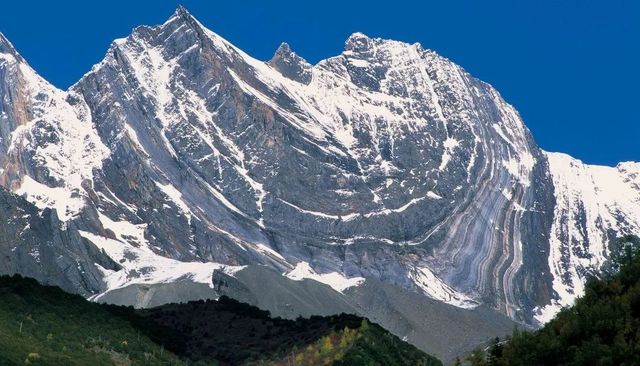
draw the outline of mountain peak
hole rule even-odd
[[[12,56],[16,59],[20,61],[24,61],[24,60],[16,50],[9,40],[5,37],[3,33],[0,32],[0,54],[7,54]]]
[[[351,41],[349,40],[366,39],[371,39],[367,35],[361,32],[354,32],[348,37],[347,42]]]
[[[175,17],[179,17],[185,19],[194,19],[194,18],[188,10],[182,5],[178,5],[178,6],[174,12],[173,16]]]
[[[366,52],[370,48],[371,44],[371,38],[364,34],[360,32],[356,32],[351,34],[345,42],[344,51],[360,52]]]
[[[295,81],[305,84],[309,84],[312,76],[311,70],[312,66],[304,59],[291,50],[290,46],[286,42],[282,42],[271,59],[268,64],[278,71],[284,76]]]
[[[167,25],[174,22],[178,22],[175,24],[185,24],[200,33],[204,27],[200,23],[183,5],[179,5],[174,12],[170,18],[166,21],[164,25]]]
[[[282,55],[289,54],[293,52],[291,49],[289,44],[285,42],[282,42],[277,49],[275,53],[274,57],[277,55]]]
[[[68,221],[123,269],[104,273],[103,289],[119,289],[134,283],[168,283],[188,276],[199,284],[211,284],[214,270],[253,264],[273,266],[279,275],[296,263],[311,263],[305,278],[341,284],[352,278],[365,277],[465,308],[478,298],[513,317],[532,322],[543,305],[559,308],[581,293],[583,276],[604,261],[607,236],[614,232],[640,232],[637,168],[628,164],[615,169],[588,168],[574,161],[544,156],[515,110],[494,90],[449,61],[409,43],[354,33],[346,39],[344,52],[312,66],[283,42],[266,65],[206,28],[182,6],[164,24],[138,27],[128,38],[116,41],[104,59],[67,93],[59,92],[14,57],[14,47],[1,36],[0,63],[9,65],[0,75],[0,111],[6,113],[0,124],[0,180],[40,207],[55,208],[64,223]],[[20,174],[35,178],[10,185],[2,181],[16,182]],[[584,217],[580,204],[594,216]],[[74,274],[74,285],[85,278]],[[503,263],[493,269],[483,263]],[[32,257],[19,251],[13,256]]]
[[[1,31],[0,34],[0,50],[4,50],[4,47],[8,46],[6,45],[10,46],[10,42],[8,40]]]

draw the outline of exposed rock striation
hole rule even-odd
[[[640,193],[637,164],[622,164],[617,169],[592,167],[540,150],[518,114],[491,86],[474,78],[457,65],[422,46],[352,34],[340,54],[312,66],[283,43],[269,62],[257,61],[199,23],[182,7],[163,25],[137,27],[129,37],[114,41],[104,59],[68,91],[59,91],[35,74],[5,39],[0,37],[0,183],[43,209],[55,208],[61,220],[119,264],[117,269],[96,265],[107,292],[127,287],[190,280],[213,287],[213,271],[232,275],[247,265],[263,265],[278,271],[325,281],[339,293],[369,278],[466,309],[482,303],[518,320],[540,322],[580,293],[586,274],[597,269],[606,255],[606,240],[619,233],[639,232]],[[582,180],[584,173],[598,178]]]

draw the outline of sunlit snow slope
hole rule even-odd
[[[554,298],[551,305],[537,311],[537,318],[542,321],[549,320],[559,307],[571,305],[577,296],[583,294],[585,281],[588,276],[597,272],[608,256],[608,243],[620,234],[640,234],[640,163],[626,162],[613,167],[588,165],[565,154],[555,153],[547,153],[555,188],[556,204],[554,212],[554,219],[550,237],[551,251],[549,257],[549,265],[553,279],[553,288],[559,297]]]

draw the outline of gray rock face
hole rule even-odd
[[[0,187],[0,248],[0,274],[17,273],[37,279],[40,283],[56,285],[70,292],[89,296],[106,290],[102,278],[102,273],[96,269],[96,264],[111,270],[118,270],[119,266],[93,245],[81,237],[73,227],[66,227],[58,218],[55,211],[47,208],[40,210],[32,204]]]
[[[290,79],[307,85],[311,82],[312,76],[312,66],[305,60],[293,52],[287,43],[282,43],[268,64],[284,76]]]
[[[605,240],[610,234],[640,230],[633,216],[640,204],[636,165],[607,177],[629,190],[624,197],[602,194],[611,190],[604,182],[586,206],[601,207],[606,200],[606,225],[574,207],[575,197],[562,183],[566,166],[539,149],[515,109],[506,103],[494,88],[472,77],[459,66],[420,45],[373,38],[357,33],[348,38],[342,53],[311,66],[283,43],[269,62],[257,61],[204,27],[181,7],[164,25],[137,27],[129,37],[114,41],[104,59],[67,92],[57,90],[36,75],[5,39],[0,49],[0,183],[42,208],[55,208],[61,220],[119,264],[120,270],[99,268],[106,289],[113,291],[127,286],[169,283],[187,278],[211,287],[214,269],[233,276],[244,265],[263,265],[281,273],[300,271],[341,291],[355,278],[374,280],[463,308],[484,304],[513,318],[533,323],[540,321],[579,294],[586,273],[599,267],[591,258],[606,256]],[[572,222],[578,220],[587,232],[607,232],[580,246]]]

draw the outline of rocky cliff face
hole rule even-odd
[[[549,238],[551,250],[548,261],[553,280],[553,288],[557,295],[549,306],[536,310],[538,320],[543,321],[550,319],[556,308],[571,305],[576,297],[583,294],[585,278],[597,272],[608,256],[610,241],[623,234],[636,234],[640,232],[640,163],[626,162],[613,167],[587,165],[565,154],[553,153],[546,153],[550,164],[550,170],[555,188],[556,203],[552,228]]]
[[[540,150],[516,111],[490,86],[472,77],[457,65],[420,45],[373,38],[357,33],[348,38],[342,54],[311,65],[283,44],[268,63],[256,60],[205,28],[181,7],[164,25],[137,27],[128,38],[115,40],[104,59],[67,92],[59,91],[37,76],[4,38],[0,44],[0,183],[42,208],[55,208],[61,220],[119,264],[119,269],[96,265],[108,291],[136,283],[170,282],[186,278],[210,285],[213,270],[232,274],[249,264],[261,264],[296,277],[309,277],[329,284],[339,291],[372,278],[463,308],[486,304],[514,318],[532,322],[543,319],[580,293],[585,274],[596,269],[606,255],[606,240],[619,232],[637,232],[640,201],[637,166],[630,163],[614,169],[591,167]],[[602,171],[597,180],[581,181],[579,175]],[[585,191],[594,196],[585,202]]]
[[[110,270],[119,270],[119,266],[71,227],[66,227],[58,218],[55,210],[47,208],[41,210],[25,200],[0,188],[0,255],[2,259],[0,266],[0,273],[19,273],[36,279],[45,284],[54,284],[70,292],[82,294],[88,296],[100,293],[107,289],[102,280],[102,274],[97,269],[97,265]]]

